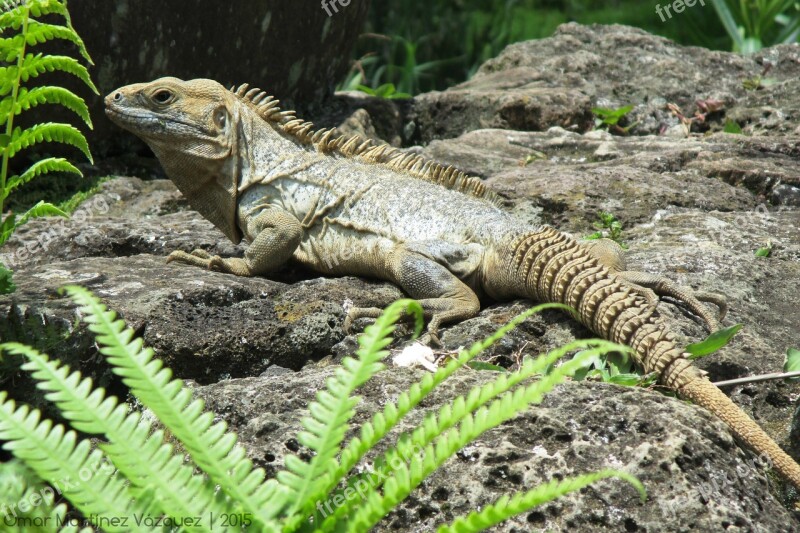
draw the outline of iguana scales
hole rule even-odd
[[[367,276],[391,281],[421,303],[429,320],[428,332],[434,340],[441,324],[474,317],[480,310],[479,296],[501,301],[524,297],[541,302],[562,302],[574,308],[581,323],[606,339],[630,346],[644,372],[657,372],[661,383],[717,415],[754,450],[769,457],[774,467],[800,489],[800,466],[690,362],[656,307],[657,293],[681,300],[714,331],[719,319],[702,301],[718,304],[720,317],[726,311],[722,300],[711,294],[692,293],[659,276],[626,270],[620,248],[610,241],[582,243],[548,226],[532,230],[497,205],[496,198],[480,181],[450,167],[356,136],[337,135],[334,130],[318,130],[289,111],[281,111],[275,99],[246,85],[229,90],[212,80],[165,79],[122,87],[105,97],[106,113],[115,123],[139,136],[152,148],[168,175],[194,208],[234,242],[249,241],[243,258],[220,258],[201,250],[172,252],[168,259],[243,276],[269,274],[292,259],[324,274]],[[346,323],[360,317],[376,317],[381,310],[355,307],[348,312]]]

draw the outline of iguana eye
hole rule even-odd
[[[228,114],[225,108],[221,107],[214,112],[213,119],[216,126],[221,129],[225,129],[227,122],[227,118]]]
[[[164,104],[170,101],[173,95],[170,91],[161,89],[153,95],[153,98],[157,103]]]

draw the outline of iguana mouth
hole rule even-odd
[[[106,115],[114,122],[120,125],[127,126],[137,125],[138,126],[146,125],[150,126],[165,122],[163,120],[146,112],[128,111],[124,111],[118,108],[107,106],[105,110]]]
[[[158,125],[165,129],[166,123],[170,123],[180,124],[210,138],[214,133],[208,129],[189,122],[177,119],[173,117],[165,118],[154,114],[148,111],[136,111],[122,110],[108,105],[105,109],[106,115],[114,122],[123,127],[130,127],[134,126],[141,127],[150,127]]]

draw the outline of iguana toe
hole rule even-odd
[[[723,321],[727,314],[728,308],[727,300],[724,296],[717,293],[705,292],[695,292],[694,294],[697,299],[701,301],[710,303],[718,307],[719,310],[717,319],[721,322]]]
[[[382,309],[376,308],[368,308],[352,307],[347,311],[343,327],[345,333],[349,334],[355,321],[361,318],[365,318],[376,319],[382,313]]]
[[[191,254],[183,251],[177,250],[168,255],[166,262],[170,263],[174,261],[204,268],[207,268],[208,264],[208,253],[202,250],[194,250]]]

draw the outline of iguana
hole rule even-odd
[[[768,456],[775,468],[800,489],[800,466],[689,361],[666,320],[657,313],[658,294],[677,298],[715,331],[725,310],[724,300],[712,294],[692,293],[659,276],[626,270],[621,250],[612,240],[580,242],[546,225],[532,230],[498,205],[497,197],[478,179],[425,158],[355,136],[338,135],[335,130],[319,129],[278,107],[278,100],[246,85],[230,90],[211,80],[166,78],[122,87],[105,97],[106,113],[112,121],[143,139],[152,149],[168,175],[192,206],[234,242],[249,241],[243,258],[220,258],[201,250],[172,252],[167,259],[242,276],[268,275],[292,259],[322,274],[366,276],[391,281],[420,302],[429,321],[428,332],[434,342],[440,325],[473,317],[479,312],[481,297],[499,301],[525,297],[540,302],[561,302],[574,308],[581,323],[606,339],[632,347],[635,361],[645,372],[657,372],[661,383],[723,419],[735,434],[757,452]],[[379,308],[355,308],[348,310],[346,324],[359,317],[377,317]],[[701,302],[717,303],[719,317]]]

